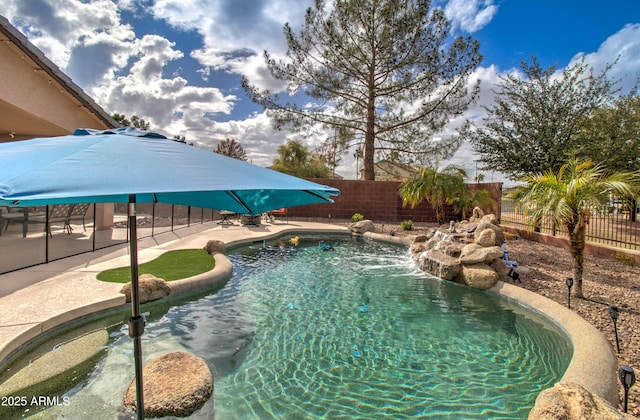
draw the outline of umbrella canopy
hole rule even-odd
[[[30,206],[55,204],[129,202],[132,314],[129,320],[129,335],[133,338],[138,418],[144,418],[141,343],[145,320],[140,314],[135,202],[159,202],[225,210],[246,214],[257,214],[278,208],[332,201],[330,197],[340,194],[337,189],[314,183],[170,140],[159,134],[125,128],[105,131],[78,129],[73,135],[51,138],[43,138],[0,144],[0,204],[14,206]]]
[[[159,202],[225,210],[245,214],[258,214],[278,208],[332,201],[330,197],[340,193],[337,189],[314,183],[174,141],[158,134],[128,128],[103,131],[79,129],[73,135],[51,138],[43,138],[0,144],[0,204],[27,206],[54,204],[94,202],[127,202],[129,194],[135,194],[137,202]]]

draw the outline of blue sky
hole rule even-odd
[[[153,129],[168,135],[181,134],[200,147],[212,149],[224,138],[233,138],[243,145],[251,161],[262,166],[270,166],[278,146],[288,139],[302,140],[310,149],[316,148],[328,133],[293,134],[272,129],[270,120],[261,109],[247,99],[238,84],[242,74],[256,85],[277,91],[283,86],[266,74],[261,53],[265,50],[279,57],[287,50],[281,27],[288,21],[295,29],[302,23],[305,9],[314,3],[310,0],[1,0],[0,13],[8,19],[109,113],[118,112],[142,117],[151,123]],[[501,75],[516,71],[521,61],[535,55],[544,67],[555,65],[560,70],[582,56],[597,70],[618,58],[618,63],[610,72],[611,77],[621,80],[619,86],[625,94],[640,80],[640,3],[636,0],[615,0],[607,3],[590,0],[434,0],[433,4],[443,8],[452,22],[455,34],[471,35],[480,41],[484,61],[471,80],[481,79],[481,93],[478,103],[469,110],[467,116],[483,114],[482,106],[493,101],[492,87]],[[476,170],[470,146],[465,143],[454,157],[453,162],[465,166],[471,174]],[[355,178],[356,170],[351,151],[343,160],[337,171],[347,178]],[[462,119],[456,119],[440,135],[449,136]],[[498,174],[485,173],[485,180],[502,180]]]

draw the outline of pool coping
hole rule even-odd
[[[545,297],[508,283],[499,282],[487,291],[548,319],[565,332],[573,347],[573,354],[569,365],[560,382],[574,382],[611,403],[615,408],[618,404],[617,380],[616,376],[617,358],[611,344],[602,333],[576,313]],[[97,273],[115,264],[110,262],[62,274],[65,284],[71,280],[76,281],[72,286],[95,292],[96,284],[102,283],[100,292],[96,298],[88,299],[86,294],[80,304],[68,305],[51,316],[42,318],[34,317],[31,321],[0,326],[0,367],[38,336],[79,318],[127,306],[124,295],[119,292],[121,284],[105,284],[95,278]],[[170,283],[172,290],[170,297],[189,294],[208,288],[214,288],[226,282],[231,275],[232,264],[223,254],[215,254],[216,265],[212,271],[189,278]],[[228,248],[257,241],[273,239],[287,234],[304,233],[350,233],[348,229],[329,225],[303,227],[299,226],[283,227],[277,231],[250,237],[225,240],[221,238]],[[409,238],[373,233],[365,233],[366,238],[408,246],[413,241]],[[180,240],[173,249],[185,248],[191,241]],[[22,298],[33,303],[27,292]],[[0,307],[5,306],[2,297]],[[42,285],[47,287],[47,280]]]

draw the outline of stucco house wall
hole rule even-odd
[[[50,137],[70,134],[77,128],[108,129],[118,127],[118,123],[54,64],[5,18],[0,15],[0,142],[16,141],[38,137]],[[97,229],[108,228],[113,224],[113,205],[99,203],[96,207],[96,217],[95,224]]]

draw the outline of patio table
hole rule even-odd
[[[234,225],[233,221],[229,220],[229,218],[235,214],[234,212],[226,211],[222,210],[224,211],[220,211],[221,220],[217,224],[224,225]]]

